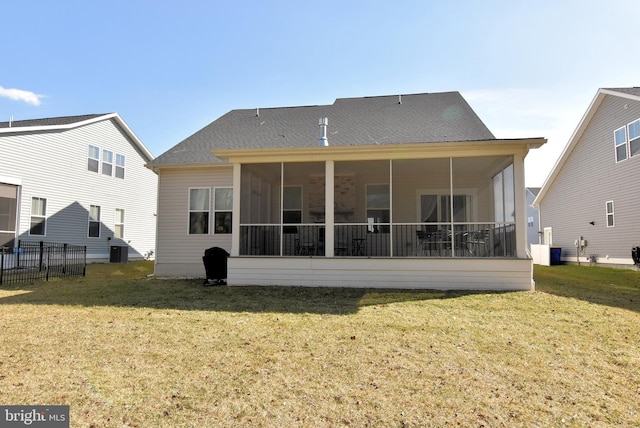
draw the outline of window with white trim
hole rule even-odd
[[[366,208],[368,228],[368,232],[375,233],[389,233],[390,211],[390,189],[388,184],[366,184]]]
[[[616,156],[616,163],[627,159],[627,149],[626,126],[622,126],[624,127],[619,128],[614,131],[614,140]]]
[[[209,234],[210,203],[210,188],[191,188],[189,191],[189,234]]]
[[[115,177],[117,178],[124,179],[125,169],[125,156],[120,154],[116,154],[116,160]]]
[[[114,231],[114,236],[121,239],[124,238],[125,213],[125,209],[115,208]]]
[[[102,173],[103,175],[112,176],[113,170],[113,152],[105,149],[103,149],[102,152]]]
[[[232,226],[233,193],[233,189],[230,187],[223,188],[214,188],[214,234],[230,234]]]
[[[96,146],[90,145],[88,147],[88,170],[97,173],[99,170],[100,148]]]
[[[614,215],[614,205],[613,201],[607,201],[606,204],[606,215],[607,227],[613,227],[615,226]]]
[[[628,126],[629,152],[630,156],[632,157],[640,154],[640,119],[635,120],[637,121],[631,122]]]
[[[36,197],[32,197],[31,211],[30,224],[29,235],[34,236],[46,236],[46,212],[47,200],[44,198]]]
[[[101,207],[96,205],[90,205],[88,221],[88,237],[92,237],[99,238],[100,236],[101,209]]]

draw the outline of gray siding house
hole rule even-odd
[[[543,234],[544,244],[562,247],[562,261],[570,263],[596,263],[610,266],[633,267],[631,252],[633,247],[640,246],[640,117],[640,88],[622,88],[599,89],[536,198],[533,205],[540,209],[540,223]]]
[[[532,290],[532,263],[526,249],[526,203],[524,180],[524,159],[529,150],[545,144],[544,138],[496,139],[458,92],[435,93],[338,99],[330,105],[232,110],[147,164],[159,177],[158,208],[158,235],[155,268],[158,277],[205,277],[202,255],[207,248],[220,247],[228,251],[228,285],[281,285],[406,288]]]
[[[540,190],[540,187],[526,187],[527,221],[527,244],[529,249],[531,249],[531,245],[539,244],[540,239],[539,216],[539,211],[532,204]]]
[[[43,241],[86,246],[88,262],[110,261],[111,247],[120,247],[121,258],[135,259],[150,255],[155,247],[155,219],[157,195],[157,176],[143,166],[154,158],[118,114],[112,113],[4,122],[0,123],[0,247],[15,247],[19,241]]]

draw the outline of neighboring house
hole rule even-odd
[[[539,244],[540,237],[539,220],[539,210],[531,205],[540,190],[538,187],[526,187],[527,225],[527,245],[530,250],[532,245]]]
[[[154,158],[117,113],[113,113],[4,122],[0,123],[0,246],[15,247],[19,241],[44,241],[87,246],[87,262],[110,261],[113,251],[119,255],[120,260],[143,258],[155,249],[155,218],[157,195],[157,176],[143,166]]]
[[[216,246],[229,250],[228,279],[229,285],[282,285],[457,289],[532,289],[532,262],[526,251],[526,201],[524,181],[524,159],[529,149],[539,147],[547,141],[542,138],[497,140],[458,92],[338,99],[330,105],[232,110],[148,163],[159,176],[158,209],[158,235],[155,270],[158,277],[204,277],[202,257],[205,249]]]
[[[540,223],[543,233],[543,244],[561,247],[562,261],[574,263],[597,263],[611,266],[632,267],[631,249],[640,245],[640,193],[638,189],[640,177],[640,88],[599,89],[594,98],[533,203],[540,211]]]

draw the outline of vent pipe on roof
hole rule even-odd
[[[398,96],[398,104],[402,104],[402,96],[400,93]]]
[[[259,107],[257,107],[256,110],[256,117],[259,117],[260,115]]]
[[[321,118],[319,121],[319,125],[321,129],[321,136],[319,140],[317,145],[321,147],[324,146],[329,146],[327,135],[328,118]]]
[[[12,127],[13,117],[14,116],[10,116],[9,121],[9,128],[11,128]]]

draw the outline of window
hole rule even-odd
[[[629,150],[630,156],[635,156],[640,154],[640,119],[639,119],[628,125]]]
[[[606,203],[606,211],[607,227],[614,227],[615,224],[614,219],[614,205],[613,201],[609,201],[607,202]]]
[[[99,169],[99,162],[100,150],[97,146],[89,145],[88,150],[88,170],[97,173]]]
[[[115,211],[114,228],[114,236],[117,238],[124,238],[124,231],[125,213],[124,209],[118,209],[118,207]]]
[[[46,232],[46,209],[47,201],[45,198],[33,197],[31,207],[31,214],[29,235],[45,236]]]
[[[95,237],[100,238],[100,224],[101,210],[100,206],[90,205],[89,215],[88,232],[88,237]]]
[[[233,188],[214,188],[214,233],[219,234],[227,234],[231,233],[232,221],[233,197]]]
[[[388,184],[368,184],[367,186],[366,195],[368,231],[374,233],[389,233],[389,225],[380,224],[382,223],[390,223],[390,192]]]
[[[616,154],[616,163],[627,159],[627,145],[626,130],[624,126],[614,131],[614,138]]]
[[[117,178],[124,179],[125,167],[125,156],[120,154],[116,154],[116,164],[115,175]]]
[[[515,189],[513,164],[510,164],[505,168],[493,177],[494,213],[494,220],[497,222],[515,222]]]
[[[283,223],[302,223],[302,186],[283,186]]]
[[[112,175],[113,165],[113,152],[105,149],[103,149],[102,154],[103,157],[102,162],[102,174],[105,175],[111,176]]]
[[[210,196],[210,188],[194,188],[189,190],[189,234],[209,234]]]

